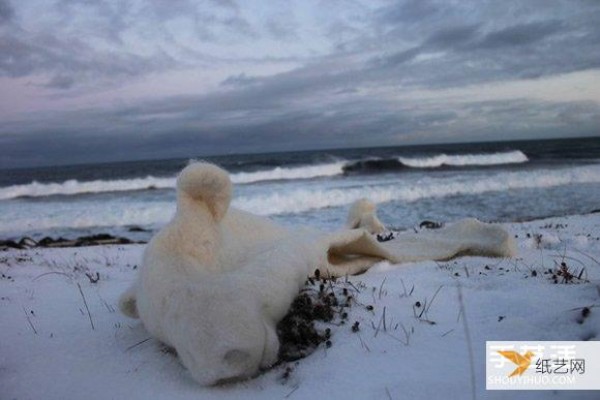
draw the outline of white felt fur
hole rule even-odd
[[[367,199],[360,199],[351,206],[348,217],[346,226],[350,229],[362,228],[373,234],[378,234],[385,231],[385,227],[377,217],[376,214],[376,205]]]
[[[512,239],[500,228],[469,219],[435,231],[403,235],[391,242],[379,243],[364,229],[352,229],[326,235],[312,230],[296,230],[292,232],[273,223],[269,220],[229,207],[232,189],[228,174],[212,164],[198,163],[185,167],[178,179],[177,211],[173,219],[147,244],[137,282],[120,299],[121,310],[127,315],[140,318],[151,335],[175,348],[183,363],[198,382],[207,385],[252,376],[258,373],[260,367],[267,367],[276,361],[279,345],[275,329],[309,274],[319,268],[324,275],[341,276],[365,271],[376,262],[385,259],[394,262],[414,261],[424,259],[445,259],[464,253],[510,257],[514,251]],[[365,215],[375,215],[375,207],[364,207],[364,202],[350,213],[362,208]]]
[[[197,163],[186,167],[178,177],[178,198],[177,211],[172,221],[155,236],[146,247],[138,280],[120,299],[121,310],[127,315],[140,318],[151,335],[176,349],[183,363],[197,381],[203,384],[213,384],[233,378],[241,378],[255,375],[261,367],[267,367],[276,361],[279,344],[275,330],[276,323],[283,317],[307,276],[316,268],[326,265],[327,250],[316,235],[302,235],[296,240],[282,240],[291,234],[267,219],[225,207],[230,202],[231,184],[226,172],[210,164]]]

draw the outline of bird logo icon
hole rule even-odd
[[[517,352],[513,351],[499,351],[497,352],[518,366],[509,376],[510,377],[517,376],[521,376],[529,367],[531,363],[531,359],[535,354],[529,351],[528,351],[523,355]]]

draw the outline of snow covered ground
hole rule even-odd
[[[321,346],[310,356],[296,363],[282,364],[254,379],[222,387],[204,388],[195,384],[174,356],[149,337],[139,322],[122,316],[117,309],[117,298],[134,278],[143,247],[138,245],[56,249],[37,249],[0,252],[0,399],[226,399],[283,398],[298,399],[322,397],[332,399],[471,399],[473,384],[476,398],[580,398],[599,399],[600,392],[485,391],[485,340],[598,340],[600,336],[600,243],[600,213],[505,225],[518,240],[520,255],[514,259],[465,257],[442,263],[424,262],[396,265],[380,263],[363,275],[349,278],[359,291],[345,325],[324,324],[332,330],[332,347]],[[563,261],[574,277],[566,284],[562,275],[554,275]],[[356,320],[360,323],[358,333],[350,328]],[[592,310],[586,318],[582,314],[583,306]],[[284,379],[286,368],[292,369]],[[472,369],[469,348],[473,355]]]

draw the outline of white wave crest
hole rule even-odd
[[[335,163],[307,166],[294,167],[292,168],[279,167],[269,170],[250,172],[242,172],[231,174],[231,179],[233,183],[241,184],[252,183],[262,181],[285,180],[306,179],[339,175],[343,173],[344,162],[340,161]]]
[[[498,165],[528,162],[528,158],[522,151],[516,150],[508,152],[488,154],[477,154],[455,155],[450,155],[442,154],[429,157],[415,158],[399,157],[398,160],[407,166],[415,168],[435,168],[443,166],[479,166]]]
[[[16,185],[0,188],[0,200],[4,200],[21,197],[39,197],[55,195],[72,195],[88,193],[114,192],[153,189],[175,188],[175,178],[159,178],[148,176],[143,178],[112,180],[108,181],[100,180],[81,182],[74,180],[70,180],[60,183],[40,183],[36,181],[28,184]]]
[[[516,189],[537,188],[546,188],[572,184],[593,183],[600,183],[600,165],[581,167],[521,172],[501,172],[476,178],[472,175],[466,175],[449,180],[445,178],[432,178],[409,182],[404,180],[386,180],[384,184],[378,184],[356,187],[285,189],[279,191],[257,194],[250,194],[236,198],[232,204],[237,207],[261,215],[271,215],[292,214],[334,207],[346,206],[361,198],[366,197],[377,203],[384,203],[393,201],[412,202],[428,198],[441,198],[454,195],[475,195],[490,192],[498,192]],[[41,231],[45,229],[66,228],[110,227],[133,225],[154,225],[159,226],[167,222],[175,211],[175,204],[171,201],[125,201],[121,198],[114,198],[101,201],[92,198],[74,202],[49,204],[45,202],[26,203],[22,202],[7,203],[0,217],[0,232],[10,232]]]
[[[159,178],[151,176],[143,178],[87,181],[70,180],[60,183],[42,183],[35,181],[31,183],[0,188],[0,200],[4,200],[22,197],[40,197],[56,195],[73,195],[89,193],[116,192],[155,189],[171,189],[176,187],[176,178]],[[245,184],[263,181],[302,179],[333,176],[342,173],[343,162],[336,163],[290,168],[277,167],[270,170],[234,173],[230,175],[233,183],[238,184]]]
[[[546,188],[571,184],[592,183],[600,183],[600,166],[590,166],[556,170],[542,170],[522,172],[503,172],[477,178],[471,177],[463,177],[452,181],[438,178],[423,179],[418,182],[405,184],[397,182],[391,185],[357,187],[348,189],[300,189],[284,192],[278,192],[255,196],[237,198],[234,202],[235,206],[260,215],[292,214],[331,207],[346,206],[361,198],[367,197],[378,204],[393,201],[413,202],[425,198],[438,198],[455,195],[475,195],[490,192],[505,191],[515,189],[538,188]]]

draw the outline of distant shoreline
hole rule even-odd
[[[73,238],[55,237],[47,236],[37,241],[28,236],[23,236],[18,239],[0,239],[0,252],[11,249],[18,250],[26,250],[36,248],[63,248],[82,247],[112,245],[146,244],[149,241],[143,240],[135,240],[131,238],[123,236],[113,235],[106,233],[100,233],[92,235],[84,235]],[[595,209],[588,212],[557,216],[549,216],[537,218],[532,218],[518,219],[506,222],[488,221],[488,222],[504,224],[518,224],[557,218],[565,218],[590,215],[600,213],[600,209]],[[138,227],[130,227],[129,232],[146,232],[151,233],[151,231]],[[421,222],[420,226],[429,225],[439,225],[440,223],[425,220]],[[389,231],[395,233],[405,231],[393,229]]]

